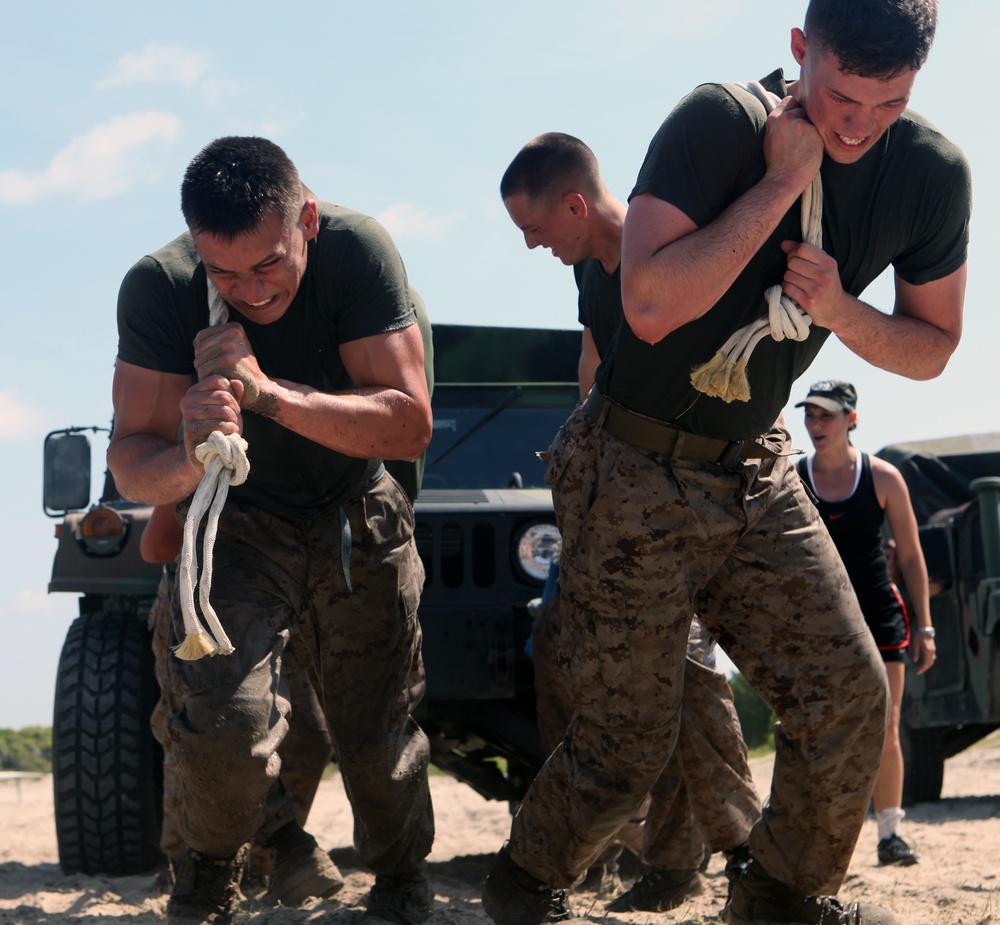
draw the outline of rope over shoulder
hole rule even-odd
[[[179,592],[186,638],[173,651],[177,657],[186,660],[197,660],[206,655],[227,655],[235,651],[210,602],[213,553],[220,515],[225,503],[230,485],[239,485],[246,481],[250,467],[246,452],[248,444],[240,434],[225,435],[216,430],[194,452],[206,471],[195,492],[185,520],[179,570]],[[228,317],[228,308],[216,287],[209,280],[208,289],[210,325],[224,323]],[[197,577],[196,537],[203,518],[205,522],[203,545],[203,567],[200,584]],[[194,601],[194,588],[197,583],[199,587],[199,601],[208,630],[200,623]]]
[[[769,313],[735,332],[708,362],[693,371],[690,378],[692,386],[700,392],[727,402],[750,400],[750,392],[746,369],[751,352],[763,338],[769,335],[777,342],[787,339],[801,341],[807,339],[812,319],[793,300],[784,294],[779,284],[766,289],[765,296]],[[818,172],[801,196],[801,222],[803,238],[809,244],[822,248],[822,180]],[[739,84],[758,98],[769,114],[780,100],[757,81]]]

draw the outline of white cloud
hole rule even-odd
[[[21,624],[26,628],[32,625],[34,619],[56,617],[65,614],[67,610],[65,597],[49,595],[44,589],[22,588],[12,596],[0,601],[0,621],[12,620]]]
[[[8,392],[0,391],[0,441],[19,442],[37,437],[43,429],[41,425],[42,414],[39,410],[24,403],[15,396]]]
[[[48,167],[40,171],[0,170],[0,201],[11,203],[31,203],[49,197],[73,194],[82,200],[93,201],[108,198],[130,189],[142,164],[132,157],[137,149],[155,140],[171,142],[177,138],[182,124],[176,116],[165,112],[147,111],[116,117],[71,140],[68,146],[54,156]]]
[[[176,83],[190,88],[194,86],[209,68],[209,59],[206,54],[187,50],[181,46],[149,44],[139,54],[127,53],[119,59],[116,70],[98,84],[98,89],[138,83]]]
[[[437,215],[417,209],[409,202],[400,202],[374,216],[390,233],[395,238],[417,238],[425,240],[437,240],[444,236],[454,225],[464,217],[461,212],[455,211],[442,215]]]

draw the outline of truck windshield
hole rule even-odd
[[[427,453],[423,484],[424,490],[502,487],[544,487],[545,464],[535,454],[548,449],[557,431],[574,407],[578,394],[576,384],[487,385],[438,384],[433,395],[434,431]]]

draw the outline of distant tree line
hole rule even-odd
[[[15,771],[52,772],[52,727],[26,727],[20,730],[0,729],[0,770]],[[773,731],[775,715],[740,673],[729,678],[744,738],[749,748],[773,747]]]
[[[50,727],[26,727],[20,730],[0,729],[0,770],[11,771],[52,772],[52,731]]]
[[[728,679],[733,692],[736,710],[739,718],[745,742],[750,749],[774,746],[773,731],[776,717],[774,713],[741,674],[737,673]]]

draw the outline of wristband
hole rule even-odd
[[[916,627],[916,631],[924,634],[931,638],[934,638],[936,634],[935,627]]]

